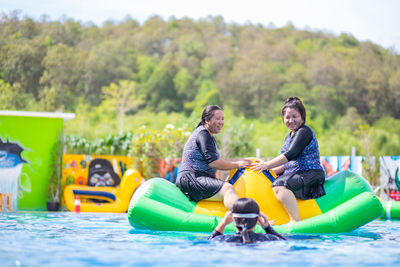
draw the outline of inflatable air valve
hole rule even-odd
[[[80,197],[78,196],[76,196],[74,206],[75,204],[75,209],[73,210],[77,213],[80,213],[81,209],[80,205],[81,207]]]

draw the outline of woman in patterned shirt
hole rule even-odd
[[[286,100],[282,110],[283,121],[290,131],[286,137],[280,155],[267,162],[261,161],[257,163],[253,163],[252,170],[261,171],[268,169],[272,169],[278,176],[272,185],[275,196],[282,203],[288,214],[291,222],[300,221],[299,209],[297,204],[296,197],[303,200],[317,198],[326,194],[323,185],[325,178],[325,174],[321,165],[317,139],[313,131],[309,126],[305,125],[306,117],[306,110],[301,100],[297,97],[290,97]]]

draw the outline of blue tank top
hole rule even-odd
[[[218,148],[214,137],[210,135],[204,126],[198,126],[194,131],[189,138],[184,147],[181,165],[179,169],[179,173],[188,171],[197,173],[198,174],[210,176],[215,178],[217,170],[213,168],[211,168],[208,164],[220,158],[220,153]],[[200,138],[202,138],[202,143],[207,142],[207,150],[205,151],[199,146]]]
[[[315,134],[309,126],[304,125],[301,127],[308,127],[312,134],[312,138],[310,142],[297,157],[291,160],[284,165],[285,169],[283,175],[285,175],[297,172],[302,172],[304,171],[322,169],[320,162],[320,158],[318,144]],[[290,132],[286,137],[281,152],[283,154],[287,152],[295,136],[290,136]]]

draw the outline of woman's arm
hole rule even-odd
[[[281,166],[273,168],[272,169],[273,172],[278,175],[282,174],[285,170],[284,165],[281,165]]]
[[[251,161],[247,159],[245,159],[237,161],[234,162],[225,160],[220,158],[210,163],[209,164],[210,167],[221,170],[229,170],[239,168],[245,168],[250,166],[251,165]]]
[[[267,162],[260,161],[259,163],[253,163],[252,169],[262,171],[267,169],[271,169],[277,167],[279,167],[284,164],[291,160],[296,158],[305,148],[311,141],[313,137],[312,132],[310,128],[306,126],[301,126],[296,132],[292,138],[293,139],[288,149],[285,153],[278,156]],[[283,169],[277,169],[277,171],[283,171]]]
[[[233,222],[233,218],[232,213],[231,211],[226,212],[226,213],[224,217],[221,221],[215,228],[208,239],[211,239],[215,237],[216,236],[223,235],[226,225],[232,222]]]
[[[216,143],[206,129],[203,131],[199,132],[196,142],[200,150],[200,151],[210,167],[221,170],[229,170],[239,168],[245,168],[250,166],[251,162],[250,160],[244,159],[234,162],[226,160],[219,158],[219,154],[217,152]]]
[[[293,159],[297,158],[303,151],[306,147],[312,140],[313,137],[312,130],[307,126],[304,125],[298,129],[292,137],[292,140],[288,149],[284,154],[286,158],[290,161]]]
[[[269,161],[265,162],[261,160],[257,163],[252,163],[252,165],[251,169],[255,170],[253,171],[258,171],[260,172],[267,169],[270,169],[278,167],[276,170],[279,171],[283,172],[283,165],[288,162],[288,161],[284,154],[282,154],[274,158]]]
[[[264,230],[267,234],[272,234],[278,237],[283,240],[286,240],[286,238],[281,235],[274,230],[271,225],[274,221],[270,223],[268,220],[268,217],[262,212],[260,212],[260,214],[259,221]]]

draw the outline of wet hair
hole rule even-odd
[[[260,211],[259,207],[256,201],[251,198],[240,198],[233,203],[232,211],[235,225],[242,237],[242,243],[248,243],[252,242],[249,237],[248,233],[249,229],[251,229],[256,225],[258,220],[258,216],[250,218],[251,217],[235,217],[235,214],[244,215],[248,214],[249,215],[258,215]]]
[[[203,111],[202,116],[200,123],[196,126],[196,128],[202,125],[204,126],[206,121],[208,121],[213,117],[216,110],[221,110],[222,112],[222,108],[216,105],[209,105],[211,106],[207,106]]]
[[[303,121],[303,125],[306,121],[306,111],[304,106],[301,100],[297,97],[290,97],[286,99],[284,105],[282,109],[282,117],[283,117],[287,108],[291,108],[297,110],[300,114]]]

